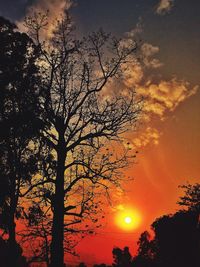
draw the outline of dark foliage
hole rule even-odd
[[[178,202],[179,205],[187,208],[191,210],[195,210],[200,213],[200,185],[199,183],[195,183],[197,184],[191,185],[191,184],[180,186],[183,190],[184,189],[185,194],[182,196]]]
[[[139,239],[138,243],[139,247],[138,248],[138,254],[135,258],[134,256],[133,265],[133,266],[147,267],[151,267],[155,266],[154,258],[155,256],[156,249],[155,240],[151,240],[150,235],[146,230],[144,233],[142,233]]]
[[[30,180],[32,176],[37,170],[37,160],[31,147],[30,142],[34,143],[34,139],[41,128],[39,101],[40,95],[38,87],[38,70],[35,63],[38,55],[38,50],[31,40],[26,34],[18,32],[15,25],[0,16],[0,130],[0,186],[0,227],[4,229],[9,234],[9,240],[10,252],[13,248],[11,267],[15,265],[14,257],[16,248],[15,220],[22,216],[23,210],[19,205],[20,189],[26,182]]]
[[[0,236],[0,266],[2,267],[6,267],[11,266],[12,262],[12,260],[11,260],[14,255],[13,256],[13,251],[10,251],[10,247],[8,241],[3,240]],[[16,243],[15,250],[15,259],[16,257],[15,263],[17,267],[28,267],[28,265],[24,256],[22,256],[22,248],[17,244]]]
[[[157,245],[157,249],[156,258],[158,262],[158,266],[191,266],[198,267],[200,262],[199,259],[200,246],[199,248],[200,234],[200,230],[198,226],[198,217],[199,215],[194,212],[190,211],[185,212],[181,211],[172,216],[165,216],[153,223],[153,228],[155,232],[155,237]]]
[[[131,266],[132,258],[131,253],[130,255],[129,249],[128,247],[124,247],[124,249],[122,249],[115,247],[117,248],[114,248],[112,252],[114,260],[113,266],[116,267],[129,267]]]
[[[138,254],[133,261],[133,266],[138,267],[146,266],[159,267],[178,267],[176,266],[187,267],[189,266],[194,267],[200,266],[200,240],[199,207],[200,197],[198,184],[193,185],[184,186],[185,194],[180,200],[179,204],[187,207],[188,209],[179,211],[173,215],[166,215],[156,220],[152,225],[152,229],[155,235],[153,239],[151,239],[147,231],[141,235],[139,242],[139,247]]]

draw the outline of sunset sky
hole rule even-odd
[[[200,91],[199,87],[200,76],[200,1],[193,0],[77,0],[69,4],[71,14],[75,23],[77,32],[81,36],[86,35],[102,27],[106,31],[127,41],[135,39],[140,40],[140,51],[138,55],[140,59],[136,65],[130,65],[118,90],[126,88],[135,88],[138,95],[144,97],[144,113],[137,131],[128,135],[131,145],[139,150],[136,163],[131,165],[126,174],[135,179],[124,186],[127,191],[118,201],[118,206],[107,208],[104,226],[96,236],[87,237],[78,245],[77,250],[82,258],[75,258],[74,263],[82,260],[88,263],[99,262],[112,262],[112,247],[117,246],[129,246],[133,253],[136,249],[136,242],[141,232],[149,228],[150,224],[159,216],[174,212],[178,207],[176,203],[182,191],[177,187],[188,182],[193,183],[200,181]],[[0,0],[0,15],[20,23],[26,14],[30,12],[30,7],[39,10],[49,9],[52,20],[62,12],[64,0]],[[128,230],[118,226],[116,222],[116,216],[122,209],[137,212],[140,222],[137,227]]]

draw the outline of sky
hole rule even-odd
[[[86,35],[100,27],[116,36],[128,41],[134,39],[140,40],[140,52],[141,58],[135,66],[130,65],[124,76],[120,90],[134,87],[139,96],[145,97],[144,110],[144,115],[136,133],[129,133],[128,137],[132,145],[137,148],[139,152],[136,164],[131,165],[126,174],[132,176],[134,180],[124,185],[126,192],[119,200],[118,206],[114,208],[108,208],[103,227],[96,236],[86,237],[78,246],[77,250],[80,254],[80,259],[71,259],[75,262],[83,260],[87,262],[111,262],[112,258],[111,253],[113,246],[129,246],[133,253],[136,249],[136,242],[141,232],[148,228],[157,217],[174,212],[178,209],[176,203],[181,193],[179,186],[188,182],[193,183],[198,182],[200,177],[200,92],[199,88],[200,78],[200,2],[195,0],[79,0],[68,3],[77,31],[81,35]],[[8,18],[17,23],[21,22],[26,14],[30,13],[31,8],[39,10],[49,9],[52,20],[63,12],[64,0],[0,0],[0,15]],[[119,209],[136,209],[140,214],[141,222],[138,228],[128,232],[120,229],[116,224],[114,219]]]

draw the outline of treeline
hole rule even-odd
[[[127,45],[100,30],[80,40],[76,39],[73,24],[68,12],[53,25],[48,26],[48,17],[44,14],[39,13],[27,18],[24,23],[29,34],[20,32],[14,24],[0,16],[0,199],[1,267],[15,267],[25,266],[26,262],[22,255],[22,248],[26,247],[27,263],[40,262],[52,267],[63,267],[65,253],[75,253],[74,248],[79,239],[94,232],[96,227],[100,227],[101,203],[111,187],[120,186],[122,171],[134,157],[135,152],[124,146],[123,133],[135,126],[141,107],[141,101],[136,99],[134,92],[123,93],[106,90],[111,81],[116,84],[116,79],[120,79],[122,72],[122,66],[134,59],[136,48],[135,42]],[[18,220],[20,227],[15,228]]]
[[[128,247],[120,248],[114,248],[112,252],[113,256],[113,267],[187,267],[196,267],[200,266],[200,184],[191,185],[183,186],[185,190],[185,195],[180,198],[179,205],[187,207],[186,209],[182,209],[171,215],[166,215],[155,220],[151,226],[152,234],[146,231],[147,232],[142,233],[138,241],[138,250],[135,256],[131,255]],[[93,267],[108,267],[111,265],[101,264],[97,264]],[[78,266],[87,267],[83,263]]]

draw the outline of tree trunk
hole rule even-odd
[[[15,214],[17,205],[16,200],[15,190],[16,188],[16,181],[17,180],[13,179],[11,187],[10,196],[10,210],[8,226],[8,232],[9,236],[8,240],[10,255],[12,255],[12,257],[9,257],[8,262],[9,267],[11,267],[16,266],[17,260],[17,256],[18,258],[17,252],[16,233]]]
[[[63,267],[64,265],[64,249],[63,245],[64,237],[64,181],[65,161],[66,157],[65,148],[64,144],[65,145],[64,141],[60,141],[58,145],[57,156],[57,173],[55,187],[55,194],[53,200],[53,219],[52,234],[52,238],[50,256],[50,266],[53,267]]]
[[[11,257],[9,255],[8,261],[8,267],[11,267],[16,266],[18,257],[17,245],[16,241],[16,237],[15,226],[14,217],[13,213],[10,217],[9,228],[8,226],[9,236],[8,242],[9,248],[9,254]]]
[[[15,225],[16,227],[15,222],[15,214],[12,212],[9,217],[10,217],[9,226],[8,228],[9,232],[9,238],[8,240],[10,244],[16,244],[16,236]]]

